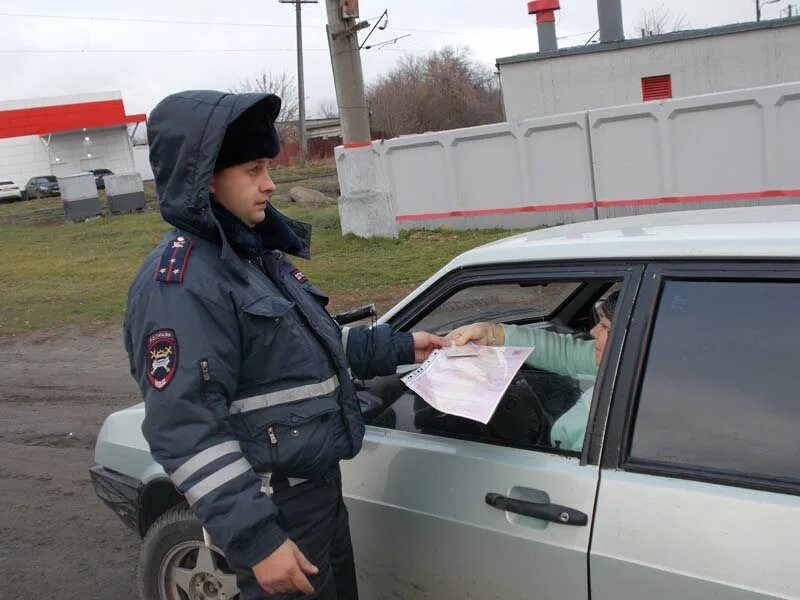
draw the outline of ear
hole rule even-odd
[[[212,174],[209,185],[209,190],[211,194],[215,194],[216,173]]]

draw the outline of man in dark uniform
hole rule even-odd
[[[132,369],[147,404],[143,432],[155,457],[235,570],[243,599],[301,593],[338,600],[357,598],[355,572],[338,462],[358,454],[365,429],[350,371],[361,379],[394,373],[398,365],[420,362],[445,341],[428,333],[393,333],[387,325],[351,328],[344,333],[326,311],[327,297],[285,258],[287,253],[309,258],[310,226],[283,217],[268,201],[275,187],[267,172],[268,161],[280,152],[275,123],[281,103],[275,95],[189,91],[168,96],[152,111],[148,124],[150,153],[162,217],[177,229],[165,236],[146,260],[130,287],[124,325],[125,343]]]

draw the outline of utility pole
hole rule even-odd
[[[357,32],[369,26],[367,22],[357,23],[358,15],[357,10],[358,2],[351,0],[326,0],[328,23],[328,35],[335,86],[343,135],[343,144],[345,148],[355,148],[369,145],[371,141],[368,109],[365,95]]]
[[[305,165],[307,154],[306,118],[305,103],[304,79],[301,8],[302,4],[316,4],[318,0],[279,0],[280,3],[295,4],[296,10],[297,67],[298,79],[298,108],[300,147],[300,161],[301,167]]]

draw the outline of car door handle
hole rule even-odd
[[[566,525],[583,526],[588,523],[588,516],[584,513],[568,507],[550,503],[538,503],[509,498],[498,493],[487,493],[485,500],[487,504],[497,509]]]

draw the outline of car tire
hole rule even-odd
[[[235,576],[228,565],[221,550],[213,546],[207,547],[204,542],[202,527],[191,511],[182,504],[166,512],[153,523],[145,536],[141,547],[137,571],[137,584],[141,600],[170,600],[201,599],[232,600],[240,598]]]

